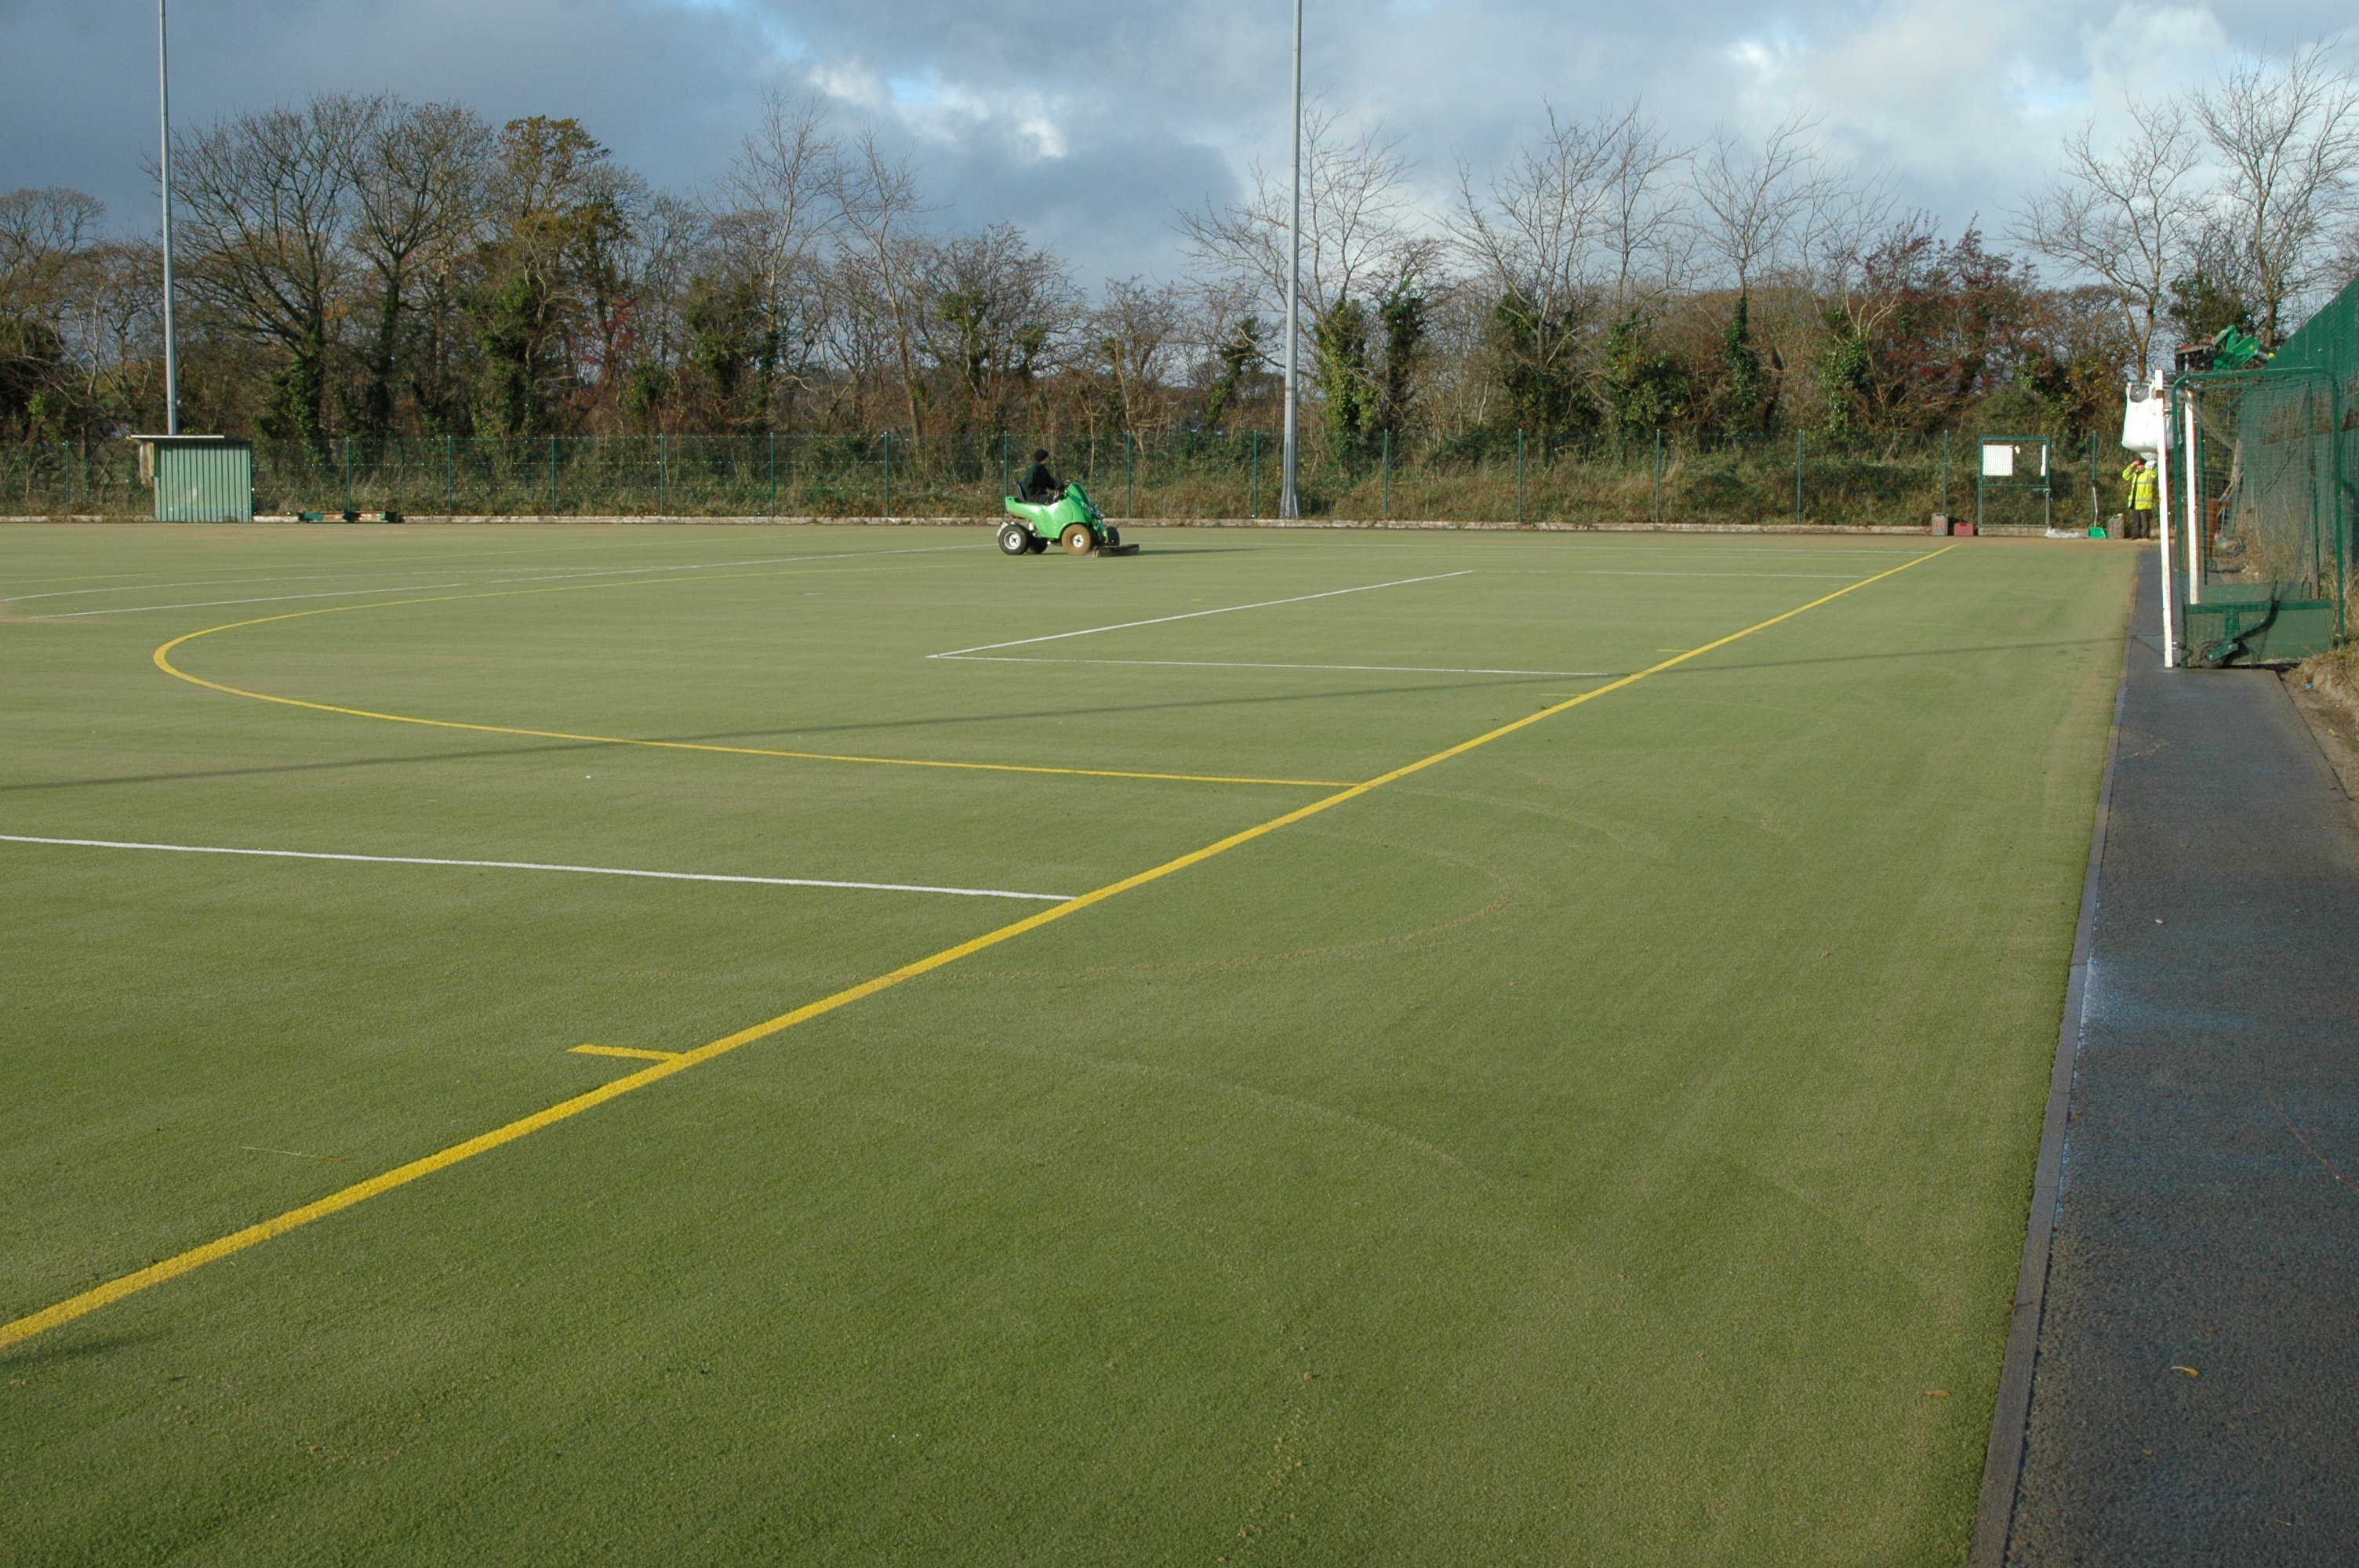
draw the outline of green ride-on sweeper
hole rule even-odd
[[[1107,523],[1079,483],[1065,484],[1061,498],[1048,503],[1031,503],[1009,495],[1004,502],[1006,515],[997,535],[1000,548],[1010,557],[1043,553],[1055,542],[1070,555],[1113,557],[1136,554],[1139,546],[1121,544],[1118,528]]]

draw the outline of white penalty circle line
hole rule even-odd
[[[1020,646],[1197,618],[1313,600],[1393,587],[1446,579],[1474,573],[1473,568],[1457,571],[1324,591],[1266,601],[1231,606],[981,645],[926,655],[929,659],[952,659],[1013,646]]]
[[[353,862],[534,871],[693,881],[927,893],[1056,903],[1069,902],[1073,895],[971,888],[813,879],[682,872],[575,865],[479,860],[388,856],[101,840],[0,834],[0,842]]]

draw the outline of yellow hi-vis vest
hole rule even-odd
[[[2136,512],[2156,510],[2158,496],[2158,473],[2152,466],[2133,463],[2123,470],[2121,478],[2128,488],[2128,510]]]

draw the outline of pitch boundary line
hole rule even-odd
[[[169,640],[155,650],[150,659],[164,674],[227,695],[316,711],[441,729],[608,745],[850,763],[1054,775],[1284,787],[1334,788],[1349,781],[1217,775],[842,754],[621,737],[445,720],[357,708],[259,692],[197,676],[174,665],[168,655],[183,644],[214,633],[300,618],[372,609],[484,598],[511,597],[723,579],[669,578],[639,582],[576,584],[563,587],[395,600],[282,613],[202,629]],[[798,575],[788,572],[745,575]]]
[[[1321,798],[1171,860],[614,1080],[456,1144],[162,1260],[0,1325],[0,1351],[116,1302],[457,1164],[734,1051],[822,1016],[1203,861],[1757,633],[1961,547],[1951,544],[1694,649]]]
[[[424,585],[383,585],[364,589],[138,607],[122,607],[21,617],[21,621],[50,621],[196,608],[208,608],[333,597],[353,597],[368,593],[424,591],[436,589],[477,586],[492,587],[520,582],[562,580],[584,577],[642,576],[652,581],[670,580],[651,574],[719,569],[724,568],[830,560],[858,559],[980,549],[986,546],[972,545],[768,557],[742,561],[641,566],[540,573],[527,576]],[[18,599],[0,598],[0,604],[20,602],[32,598],[65,596],[88,592],[134,591],[137,589],[100,589],[27,596]]]
[[[957,887],[735,874],[697,873],[563,864],[462,859],[375,855],[101,840],[0,834],[0,842],[364,863],[516,870],[689,881],[926,893],[1058,903],[1073,895]]]

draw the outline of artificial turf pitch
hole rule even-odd
[[[1970,1535],[2116,670],[2129,557],[2101,545],[1893,539],[1158,533],[1127,561],[1003,558],[973,529],[8,528],[0,539],[0,834],[1084,895],[1552,708],[1538,721],[707,1060],[574,1052],[690,1053],[1060,904],[946,893],[0,842],[0,1322],[13,1322],[522,1119],[522,1135],[0,1347],[0,1555],[12,1563],[1955,1563]],[[637,1087],[560,1119],[527,1119],[624,1079]]]

